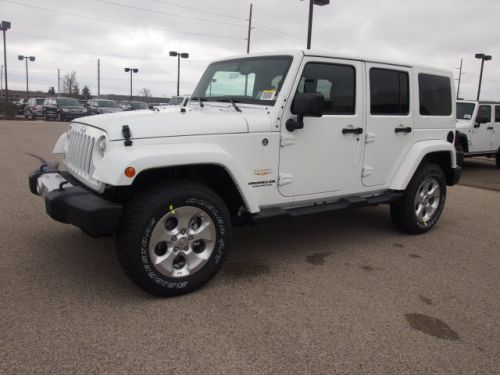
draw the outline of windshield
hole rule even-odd
[[[456,118],[460,120],[470,120],[472,117],[474,111],[475,105],[476,104],[472,103],[457,102],[457,111]]]
[[[270,105],[274,105],[289,68],[292,61],[292,56],[276,56],[272,57],[260,57],[248,58],[218,62],[209,65],[192,95],[193,99],[200,98],[210,100],[210,98],[229,98],[237,102],[246,103]]]
[[[118,104],[116,102],[109,100],[97,100],[96,103],[101,107],[118,108]]]
[[[148,107],[146,103],[142,102],[130,102],[129,105],[132,109],[148,109]]]
[[[61,99],[57,99],[57,104],[61,106],[74,106],[79,107],[81,106],[79,102],[75,99],[67,98],[59,98]]]
[[[182,97],[172,97],[169,102],[169,105],[178,105],[182,104],[184,98]]]

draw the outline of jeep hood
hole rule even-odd
[[[213,110],[209,109],[201,111],[187,111],[183,113],[179,111],[154,111],[148,110],[132,111],[98,115],[76,119],[72,123],[80,123],[101,129],[107,132],[110,141],[123,139],[122,130],[122,125],[129,125],[132,139],[197,135],[244,133],[249,132],[249,122],[258,123],[260,129],[265,121],[271,128],[270,120],[264,115],[252,113],[246,115],[232,110]]]

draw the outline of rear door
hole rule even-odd
[[[367,123],[363,164],[362,179],[363,185],[368,186],[387,185],[401,160],[413,141],[413,127],[411,87],[412,83],[412,70],[408,67],[371,63],[366,63],[366,71],[368,92],[367,97]]]
[[[494,123],[493,128],[494,126],[492,137],[493,148],[497,150],[500,148],[500,105],[495,105],[494,116]]]

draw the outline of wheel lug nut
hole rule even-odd
[[[193,240],[193,236],[188,236],[189,241],[190,240]]]
[[[184,249],[186,252],[188,250],[188,246],[185,246]]]
[[[177,237],[175,236],[174,236],[170,239],[173,241],[177,241]]]

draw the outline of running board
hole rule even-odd
[[[308,215],[333,211],[341,209],[357,207],[375,206],[379,204],[390,203],[400,198],[404,192],[392,191],[369,197],[352,197],[344,198],[334,202],[317,204],[289,209],[279,208],[275,208],[265,209],[258,213],[251,216],[251,220],[255,223],[260,223],[268,221],[273,221],[279,219],[288,219]]]

